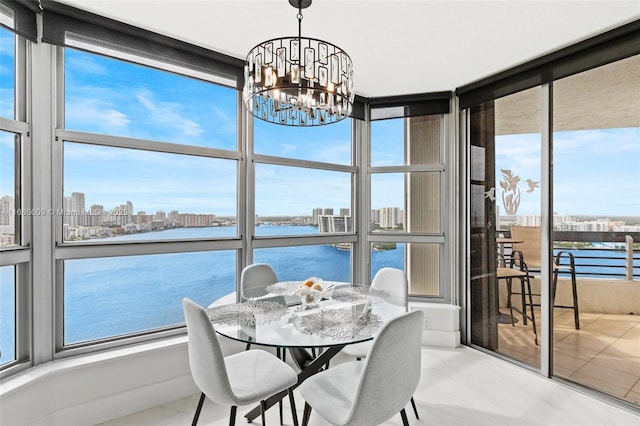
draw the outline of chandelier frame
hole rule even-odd
[[[243,98],[248,111],[259,119],[276,124],[301,127],[331,124],[342,120],[351,114],[355,95],[353,91],[353,64],[349,55],[343,50],[332,43],[320,39],[301,36],[302,10],[311,4],[311,0],[289,0],[290,4],[298,9],[297,17],[299,22],[298,35],[274,38],[259,43],[250,50],[246,59]]]

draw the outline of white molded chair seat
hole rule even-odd
[[[327,371],[332,373],[324,375],[317,379],[315,385],[310,382],[309,387],[316,387],[313,391],[304,391],[306,381],[301,386],[300,391],[305,401],[319,413],[326,420],[333,425],[340,425],[347,424],[353,403],[357,396],[359,383],[357,379],[362,373],[364,362],[347,362],[333,367]]]
[[[245,405],[254,403],[294,385],[297,381],[297,376],[294,370],[275,356],[263,350],[249,350],[225,357],[225,364],[231,389],[234,396],[233,401],[234,405]]]
[[[423,311],[413,311],[393,319],[383,326],[373,342],[365,360],[344,363],[321,372],[305,380],[299,387],[300,394],[306,400],[303,421],[303,426],[308,424],[312,408],[332,425],[373,426],[384,422],[400,411],[404,425],[408,425],[404,407],[410,401],[420,379],[422,327],[424,319]]]
[[[271,396],[284,390],[288,390],[294,424],[297,425],[297,416],[291,387],[297,383],[297,374],[291,367],[275,356],[263,350],[249,350],[224,357],[214,328],[204,308],[189,299],[184,298],[183,305],[188,334],[188,348],[190,369],[195,383],[202,393],[192,424],[196,424],[206,395],[214,402],[231,406],[230,424],[234,424],[237,406],[260,402],[262,409],[262,423],[264,426],[264,400]]]

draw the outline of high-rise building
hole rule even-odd
[[[341,208],[340,211],[340,216],[350,216],[350,209],[348,208]]]
[[[351,216],[320,215],[318,218],[319,233],[337,233],[352,232],[353,228],[352,225],[352,220]]]
[[[0,212],[3,214],[0,214],[0,226],[13,226],[15,222],[15,215],[13,214],[14,208],[14,200],[12,196],[4,195],[0,200]]]
[[[371,218],[371,223],[378,223],[379,225],[380,219],[380,210],[378,209],[372,209],[371,211],[371,215],[370,220]]]
[[[104,207],[103,205],[93,204],[90,209],[90,221],[89,225],[92,226],[98,226],[102,225],[104,218]]]
[[[400,212],[400,209],[397,207],[385,207],[380,209],[380,219],[379,223],[382,228],[395,228],[400,223],[402,223]]]
[[[74,213],[74,215],[78,215],[85,212],[85,193],[73,192],[71,195],[71,204],[70,208]]]
[[[179,212],[176,210],[172,210],[169,214],[169,218],[168,216],[169,222],[176,224],[179,223]]]
[[[314,208],[312,212],[312,219],[311,224],[314,225],[318,225],[318,217],[323,214],[323,209],[318,207],[319,208]]]

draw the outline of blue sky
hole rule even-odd
[[[560,214],[615,216],[623,215],[640,216],[640,128],[622,128],[558,132],[554,133],[554,156],[553,160],[554,174],[554,211]],[[502,189],[499,182],[503,177],[499,170],[508,168],[515,175],[520,176],[521,202],[517,214],[525,215],[540,214],[540,188],[528,193],[526,179],[541,182],[541,142],[539,134],[500,136],[496,138],[496,197],[502,213],[504,211],[501,200]]]
[[[232,150],[236,149],[236,90],[95,55],[66,49],[66,125],[68,129]],[[130,200],[134,205],[134,211],[154,212],[158,210],[235,215],[237,203],[235,161],[223,160],[67,143],[65,149],[64,193],[85,192],[87,208],[98,203],[109,209]],[[556,133],[554,156],[555,211],[559,213],[593,215],[640,215],[640,128]],[[302,173],[291,167],[260,165],[257,169],[256,214],[261,215],[309,215],[314,207],[342,208],[350,206],[350,179],[347,173],[308,170]],[[255,151],[261,154],[349,165],[351,159],[351,135],[350,120],[327,126],[300,129],[255,121]],[[540,181],[540,135],[499,136],[496,141],[496,183],[501,180],[500,168],[508,168],[521,177],[522,193],[518,214],[538,214],[540,207],[540,190],[526,193],[526,179]],[[377,166],[403,164],[403,120],[385,120],[372,124],[372,164]],[[403,174],[375,175],[373,182],[372,208],[403,206]],[[0,111],[4,117],[9,115],[12,79],[10,54],[12,43],[3,29],[0,33]],[[11,193],[13,184],[7,161],[11,159],[11,138],[1,137],[0,142],[0,192]],[[497,183],[497,199],[500,204],[500,187]]]

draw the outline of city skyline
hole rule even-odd
[[[89,214],[108,214],[117,210],[122,210],[127,204],[134,205],[130,200],[117,204],[110,208],[105,208],[105,204],[92,203],[87,209],[86,204],[84,209],[65,208],[57,209],[52,209],[48,212],[39,213],[36,215],[65,215],[77,215],[83,212]],[[322,210],[324,215],[350,216],[350,209],[345,207],[338,208],[328,207],[313,207],[310,214],[304,214],[300,215],[296,214],[255,215],[260,218],[275,218],[282,217],[287,218],[302,217],[313,218],[315,210]],[[137,210],[131,209],[128,215],[144,215],[149,216],[164,215],[168,215],[172,213],[202,215],[211,215],[222,218],[236,218],[238,215],[222,215],[211,212],[199,213],[194,213],[186,211],[174,210],[168,211],[164,209]],[[587,218],[595,220],[600,219],[607,219],[613,221],[620,220],[620,218],[640,218],[640,214],[634,215],[614,214],[616,215],[584,215],[569,213],[556,213],[552,216],[557,217],[579,218],[583,219]],[[498,206],[499,213],[499,217],[507,218],[512,217],[532,217],[541,218],[540,214],[535,215],[529,214],[521,214],[513,215],[503,214]],[[371,208],[371,213],[378,212],[385,209],[395,209],[401,213],[405,212],[403,208],[396,206],[388,206],[375,209]],[[6,194],[0,194],[0,200],[4,200],[9,199],[13,211],[13,196]],[[4,205],[0,205],[0,212],[3,216],[7,216],[9,208]],[[64,204],[72,198],[71,196],[64,196]],[[84,196],[85,194],[74,191],[72,194],[76,193]],[[340,212],[336,214],[327,211]],[[36,214],[24,214],[27,216]],[[119,212],[117,214],[123,214]]]
[[[177,228],[236,226],[236,216],[223,216],[212,213],[187,213],[174,210],[168,212],[160,209],[150,212],[139,210],[134,212],[134,205],[130,200],[107,209],[101,204],[86,205],[84,193],[73,192],[70,196],[65,196],[62,209],[38,210],[37,215],[50,215],[63,216],[63,240],[72,241],[111,237],[126,234],[135,234]],[[353,232],[353,224],[349,208],[336,209],[324,207],[314,207],[308,215],[256,216],[256,225],[267,224],[280,225],[284,224],[317,226],[320,233]],[[554,214],[554,229],[558,231],[640,232],[640,216],[630,217],[632,223],[628,224],[616,217],[590,217],[580,221],[578,216]],[[404,228],[404,210],[398,207],[384,207],[379,209],[370,209],[370,219],[374,230]],[[14,244],[13,240],[15,216],[11,215],[13,208],[13,197],[6,195],[0,197],[0,247]],[[541,215],[498,215],[498,230],[507,230],[511,225],[530,226],[541,226]]]

